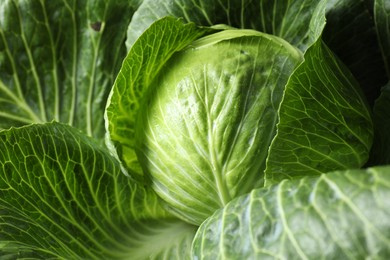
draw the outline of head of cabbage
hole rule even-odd
[[[142,104],[139,115],[139,123],[136,128],[138,153],[144,170],[150,175],[155,189],[160,196],[171,205],[173,209],[189,221],[199,224],[217,209],[223,206],[233,198],[262,185],[264,181],[261,173],[264,169],[269,145],[276,132],[277,113],[289,75],[302,60],[302,55],[298,50],[279,38],[251,30],[225,30],[200,39],[172,56],[161,69],[149,88],[147,97]]]
[[[129,64],[123,66],[115,85],[107,109],[109,144],[121,160],[130,176],[144,175],[153,188],[175,215],[192,224],[199,225],[218,209],[223,207],[232,199],[280,179],[319,174],[327,171],[362,166],[367,159],[372,139],[372,124],[368,110],[357,111],[356,107],[366,106],[364,99],[353,81],[334,55],[320,41],[305,53],[279,37],[252,30],[228,29],[193,38],[182,36],[187,32],[182,23],[181,33],[162,39],[156,39],[157,50],[139,49],[136,42],[128,54]],[[119,138],[118,121],[122,110],[131,111],[123,114],[124,122],[130,130]],[[151,32],[146,31],[145,41],[150,42]],[[139,69],[134,72],[137,62],[141,64]],[[168,51],[166,46],[177,46]],[[318,64],[315,59],[324,61]],[[141,35],[139,45],[143,44]]]

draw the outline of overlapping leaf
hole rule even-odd
[[[202,224],[196,235],[193,246],[193,255],[194,259],[342,259],[387,259],[390,255],[390,241],[389,237],[390,229],[390,203],[388,199],[390,195],[390,166],[359,170],[353,170],[334,172],[322,175],[317,178],[312,177],[291,181],[283,181],[278,185],[256,190],[231,202],[223,209],[217,212]]]
[[[191,223],[198,224],[233,198],[262,185],[264,180],[261,173],[264,169],[269,145],[276,132],[276,123],[278,119],[278,110],[288,78],[298,64],[302,63],[302,53],[287,42],[280,38],[252,30],[233,30],[223,31],[201,38],[182,51],[175,53],[150,85],[150,91],[143,97],[136,130],[136,145],[140,161],[152,179],[154,189],[180,216]]]
[[[126,258],[141,259],[161,255],[169,255],[186,254],[195,231],[193,227],[173,218],[161,208],[157,197],[151,189],[134,183],[120,171],[120,164],[95,142],[71,127],[55,123],[35,125],[0,132],[0,256],[53,258],[74,259],[122,259]]]
[[[106,110],[107,145],[109,146],[113,154],[116,154],[133,177],[140,180],[143,180],[143,174],[135,152],[135,130],[138,111],[144,94],[148,89],[149,85],[167,60],[171,57],[173,53],[183,48],[210,30],[199,28],[194,24],[185,24],[174,18],[168,17],[163,19],[157,24],[152,25],[145,33],[135,44],[125,59],[112,89]]]
[[[211,26],[218,24],[225,24],[237,28],[253,29],[278,36],[286,40],[303,51],[314,42],[318,35],[312,34],[317,31],[318,24],[322,26],[323,17],[318,14],[325,10],[326,1],[319,1],[314,4],[311,0],[286,1],[248,0],[209,1],[207,0],[183,0],[165,1],[145,0],[136,12],[128,30],[127,46],[129,49],[146,28],[155,21],[165,16],[181,17],[187,22],[193,22],[198,25]]]
[[[286,88],[279,112],[279,120],[277,134],[270,147],[265,174],[266,183],[274,183],[286,178],[302,177],[308,174],[319,174],[335,170],[362,167],[368,159],[373,137],[373,126],[369,109],[356,81],[345,66],[339,62],[329,49],[320,40],[307,50],[304,56],[305,60],[291,76]]]
[[[139,1],[92,1],[69,0],[51,1],[47,0],[39,1],[25,1],[9,0],[0,2],[0,128],[56,120],[75,126],[91,136],[102,138],[104,131],[103,115],[107,96],[126,51],[124,44],[127,27]]]
[[[244,0],[212,1],[194,0],[156,1],[152,0],[116,1],[97,0],[29,1],[7,0],[0,3],[0,128],[57,120],[81,129],[85,134],[101,139],[104,131],[102,115],[108,92],[125,54],[124,41],[127,26],[135,9],[140,6],[128,30],[128,47],[133,46],[115,83],[107,109],[107,143],[133,177],[144,179],[135,151],[135,128],[141,100],[149,84],[173,53],[181,49],[210,30],[190,24],[185,25],[167,17],[159,26],[152,25],[140,42],[135,41],[154,21],[168,14],[201,25],[225,24],[239,28],[252,28],[280,36],[306,52],[305,61],[293,75],[288,85],[280,112],[279,130],[271,148],[266,178],[269,183],[281,181],[281,185],[253,191],[250,195],[230,204],[203,225],[194,246],[195,257],[216,258],[284,257],[319,258],[324,256],[349,258],[368,257],[388,258],[389,207],[386,202],[389,195],[388,167],[323,175],[317,179],[305,178],[301,181],[282,181],[286,178],[316,174],[335,168],[360,167],[367,158],[372,136],[370,116],[365,103],[349,73],[319,39],[324,34],[326,42],[346,63],[368,93],[373,89],[375,95],[379,82],[386,78],[383,63],[378,54],[381,49],[388,72],[389,56],[389,6],[385,0],[375,0],[375,29],[372,23],[370,5],[373,1],[356,0],[334,1],[258,1]],[[122,174],[120,163],[98,144],[69,126],[52,123],[0,132],[0,258],[139,259],[151,258],[186,259],[195,231],[194,227],[176,219],[162,209],[156,196],[149,187],[137,184]],[[379,127],[378,139],[372,155],[377,158],[370,163],[388,163],[389,91],[386,85],[374,109],[374,117]],[[329,24],[324,33],[326,11]],[[377,48],[377,32],[381,48]]]

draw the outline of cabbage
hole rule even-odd
[[[22,1],[7,0],[0,3],[0,259],[315,259],[388,259],[390,255],[390,216],[388,199],[390,188],[390,97],[389,92],[390,64],[390,7],[387,0],[320,0],[273,1],[231,0],[224,1],[186,0],[161,1],[149,0]]]
[[[150,64],[140,65],[139,71],[149,71],[149,66],[153,66],[154,70],[144,74],[132,76],[134,69],[132,60],[146,54],[138,52],[144,38],[160,47],[160,39],[171,37],[172,31],[156,33],[158,27],[191,28],[192,24],[185,24],[173,18],[164,18],[152,25],[132,48],[112,90],[107,110],[109,145],[124,163],[129,175],[151,182],[151,186],[166,203],[172,213],[189,223],[199,225],[216,210],[223,207],[231,200],[256,188],[280,182],[284,179],[298,178],[309,175],[319,175],[329,171],[362,167],[368,159],[373,137],[373,127],[369,106],[356,81],[348,70],[319,38],[304,53],[279,37],[252,30],[224,28],[207,34],[170,53],[153,49],[153,55],[158,59],[146,59]],[[176,38],[185,38],[189,30],[182,30],[175,33]],[[128,77],[135,81],[125,85],[122,79]],[[117,129],[117,125],[126,125],[126,132]],[[137,105],[128,105],[129,101],[134,99]],[[172,49],[180,43],[171,44]],[[127,140],[133,140],[130,146]],[[156,42],[148,37],[155,37]]]

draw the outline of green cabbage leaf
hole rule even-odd
[[[358,259],[362,258],[385,259],[390,256],[390,240],[388,235],[390,231],[390,224],[388,220],[390,205],[388,198],[390,194],[390,166],[383,166],[360,170],[350,170],[333,172],[316,177],[307,177],[297,180],[285,180],[276,185],[254,190],[250,193],[232,201],[224,208],[218,211],[201,225],[194,240],[193,249],[193,259],[221,259],[226,258],[239,259]]]
[[[390,216],[388,199],[390,191],[390,6],[388,0],[298,0],[290,1],[248,0],[57,0],[2,0],[0,4],[0,259],[297,259],[390,259]]]
[[[126,57],[115,81],[108,100],[105,114],[106,120],[106,143],[112,153],[123,163],[125,170],[134,178],[138,180],[143,180],[143,173],[135,151],[135,135],[136,121],[143,95],[148,89],[150,82],[153,80],[164,64],[172,55],[176,51],[182,49],[199,37],[211,30],[204,28],[199,28],[193,24],[184,24],[173,18],[167,19],[163,19],[156,25],[152,25],[131,49]]]
[[[280,38],[249,30],[225,30],[200,39],[192,43],[188,48],[176,53],[166,63],[149,87],[149,91],[143,99],[143,104],[140,109],[136,131],[136,150],[145,173],[149,174],[156,192],[170,205],[191,223],[199,224],[218,208],[223,206],[234,197],[248,192],[255,187],[262,187],[264,180],[261,174],[264,169],[270,143],[276,132],[276,127],[278,110],[288,78],[302,59],[301,52]],[[200,200],[198,194],[204,194]]]
[[[368,159],[373,137],[373,125],[368,104],[357,82],[348,69],[329,49],[320,37],[324,27],[325,5],[319,5],[316,13],[319,17],[316,24],[310,24],[310,39],[316,39],[304,52],[278,36],[251,30],[227,27],[205,32],[205,27],[195,28],[192,23],[185,24],[182,20],[168,17],[156,21],[140,36],[131,49],[114,84],[107,107],[107,144],[122,162],[129,175],[136,179],[149,183],[170,208],[173,213],[189,223],[199,225],[217,209],[222,207],[232,199],[255,188],[278,182],[286,178],[298,178],[308,175],[318,175],[329,171],[362,167]],[[160,44],[176,40],[171,44]]]
[[[119,163],[94,140],[84,135],[80,131],[69,126],[57,123],[41,124],[0,131],[0,256],[12,259],[21,258],[66,259],[139,259],[164,257],[181,259],[188,254],[196,228],[173,217],[162,208],[158,198],[151,188],[137,184],[121,172]]]
[[[126,29],[134,12],[139,5],[138,0],[134,1],[123,0],[117,1],[96,1],[92,0],[82,1],[73,0],[69,1],[26,1],[9,0],[0,2],[0,129],[6,129],[12,126],[19,126],[34,123],[49,122],[53,120],[62,122],[77,127],[87,134],[103,141],[104,133],[104,121],[103,116],[107,97],[126,52],[124,43],[126,35]]]

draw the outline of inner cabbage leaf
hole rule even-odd
[[[323,23],[319,22],[312,35],[317,40],[303,53],[279,37],[252,30],[226,28],[221,32],[188,24],[174,18],[166,17],[154,23],[135,43],[124,62],[111,93],[106,112],[107,142],[112,153],[116,154],[131,177],[150,183],[172,211],[186,221],[197,225],[232,199],[253,189],[288,178],[316,175],[333,170],[362,167],[367,160],[373,134],[371,116],[364,98],[356,81],[348,70],[327,47],[319,36]]]
[[[284,88],[291,73],[302,60],[302,53],[280,38],[251,30],[225,30],[200,39],[174,55],[164,66],[151,84],[140,109],[136,131],[136,145],[141,164],[152,179],[153,188],[171,206],[173,211],[189,222],[199,224],[217,209],[223,206],[233,198],[263,185],[263,173],[269,145],[276,132],[277,115]]]

